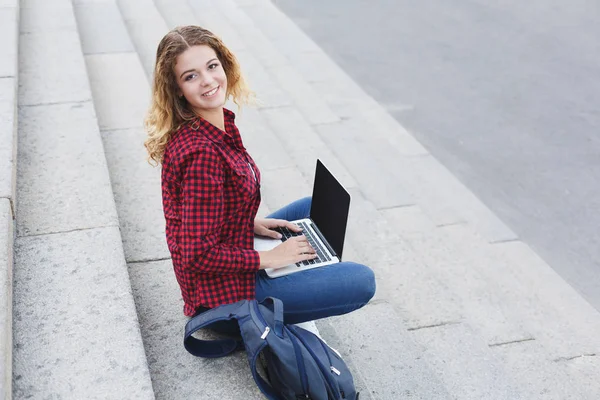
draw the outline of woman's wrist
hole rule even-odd
[[[259,266],[259,270],[270,268],[272,268],[271,263],[271,252],[269,251],[258,251],[260,262]]]

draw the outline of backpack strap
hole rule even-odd
[[[273,328],[275,333],[279,338],[283,337],[283,329],[284,325],[283,320],[283,304],[281,300],[273,297],[267,297],[260,303],[266,305],[269,303],[273,304],[273,310],[274,324]]]
[[[239,341],[235,339],[201,340],[191,336],[200,329],[205,328],[218,321],[235,319],[237,320],[249,314],[247,299],[236,303],[223,305],[214,308],[204,312],[190,319],[185,326],[184,342],[184,346],[188,352],[196,356],[207,358],[216,358],[225,356],[232,353],[238,349],[240,345]]]

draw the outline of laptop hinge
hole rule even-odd
[[[310,225],[314,232],[318,235],[321,240],[321,241],[327,248],[331,255],[335,256],[339,258],[338,254],[332,249],[328,242],[322,234],[316,225],[311,220],[311,224]]]

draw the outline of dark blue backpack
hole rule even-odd
[[[294,400],[301,399],[324,400],[358,400],[359,396],[355,389],[352,375],[341,357],[317,336],[306,330],[293,325],[283,325],[283,304],[279,299],[268,298],[260,304],[255,300],[245,300],[232,304],[219,306],[190,319],[185,328],[184,345],[187,351],[196,356],[208,358],[223,357],[245,347],[253,377],[259,388],[269,400]],[[234,339],[200,340],[191,335],[200,329],[205,328],[218,321],[236,319],[240,327],[243,343]],[[261,351],[267,364],[268,382],[260,376],[257,370],[257,364]]]

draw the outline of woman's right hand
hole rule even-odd
[[[317,257],[316,251],[312,248],[304,235],[300,235],[288,239],[284,242],[271,250],[259,252],[260,260],[260,269],[264,269],[271,268],[275,269],[280,268],[303,261],[313,259]]]

